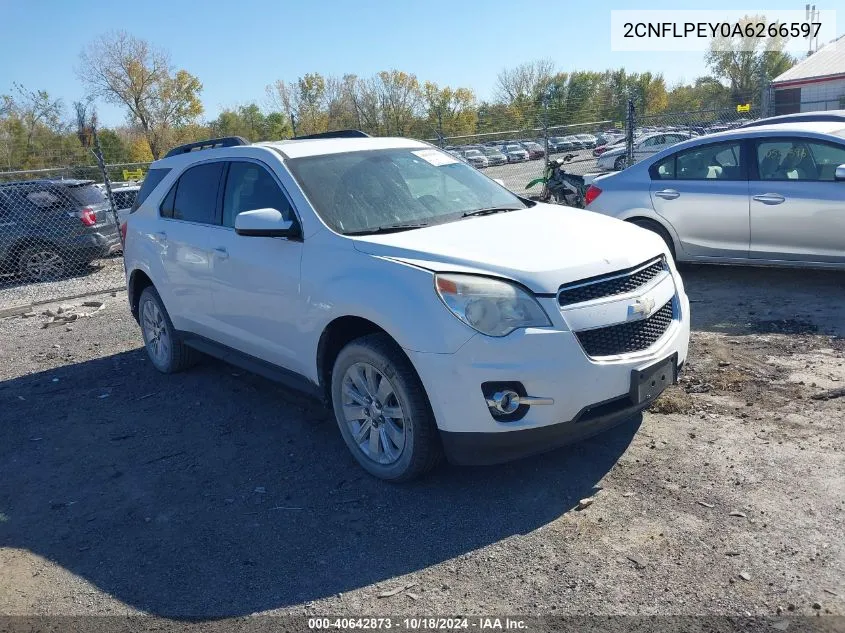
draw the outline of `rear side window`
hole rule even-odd
[[[221,162],[215,162],[192,167],[185,171],[178,180],[173,208],[173,219],[206,224],[218,224],[217,211],[218,192],[222,173],[225,164]]]
[[[170,171],[170,169],[155,168],[157,169],[150,169],[139,190],[131,209],[130,213],[134,213],[152,192],[162,180]]]
[[[107,202],[104,193],[97,187],[92,184],[78,186],[69,186],[67,187],[72,197],[83,206],[101,205]]]

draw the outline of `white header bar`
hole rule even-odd
[[[611,50],[615,52],[636,51],[657,51],[676,52],[691,51],[706,52],[714,41],[719,50],[736,50],[761,51],[781,44],[784,51],[800,56],[836,38],[836,11],[820,9],[810,18],[804,10],[758,10],[611,10]]]

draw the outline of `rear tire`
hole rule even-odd
[[[23,249],[18,256],[18,273],[28,281],[35,282],[54,281],[67,276],[68,268],[68,263],[65,256],[55,247],[49,244],[40,244]]]
[[[623,156],[619,156],[614,162],[614,170],[619,171],[624,170],[626,166],[627,161],[627,157]]]
[[[167,374],[181,371],[195,364],[199,357],[199,353],[186,345],[178,335],[163,304],[159,295],[151,285],[142,291],[138,306],[138,315],[147,354],[155,368],[159,371]]]
[[[641,228],[648,230],[660,236],[666,244],[674,262],[676,259],[676,255],[674,243],[666,229],[654,221],[646,219],[634,219],[629,221]]]
[[[441,461],[443,455],[437,428],[425,389],[406,355],[390,337],[382,333],[364,336],[349,343],[339,352],[332,371],[331,388],[333,409],[342,437],[358,463],[370,474],[383,480],[395,482],[408,481],[418,477],[430,470]]]

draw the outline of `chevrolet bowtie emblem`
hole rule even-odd
[[[651,313],[655,305],[655,300],[649,296],[645,298],[637,299],[633,304],[629,306],[629,318],[637,315],[641,317],[645,317]]]

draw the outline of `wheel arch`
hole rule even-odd
[[[127,294],[131,313],[137,322],[139,319],[138,311],[141,294],[146,287],[153,287],[155,290],[155,286],[147,273],[143,270],[135,268],[129,276],[127,287]]]
[[[353,315],[344,315],[334,319],[325,326],[319,338],[316,355],[316,367],[320,390],[326,404],[331,407],[331,391],[332,369],[339,353],[349,342],[370,334],[380,333],[389,337],[399,350],[405,353],[397,339],[381,326],[370,319]]]
[[[653,212],[642,209],[633,209],[618,217],[623,220],[632,224],[645,223],[650,223],[665,231],[672,241],[676,259],[683,251],[678,235],[672,225]]]

